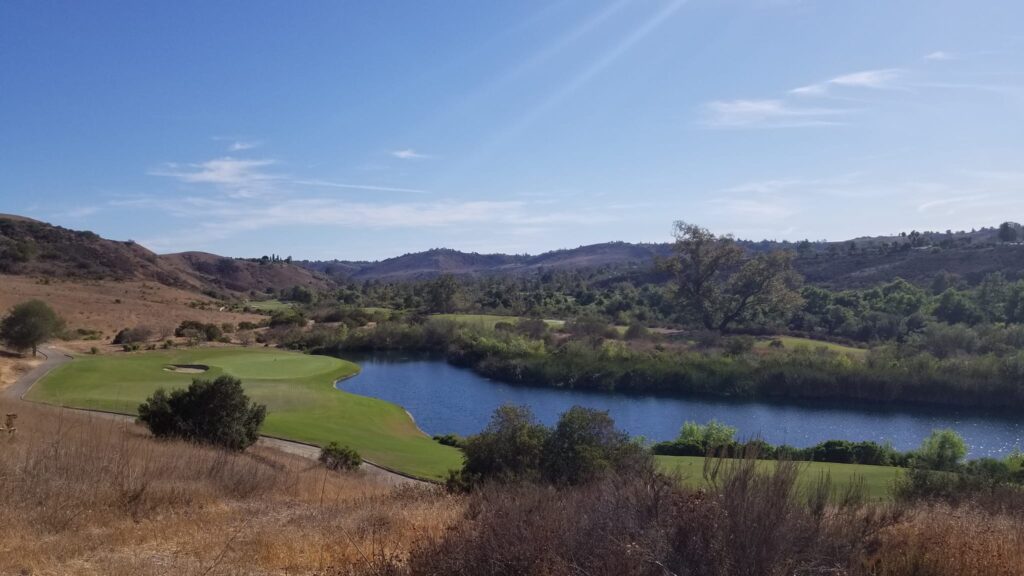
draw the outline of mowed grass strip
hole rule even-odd
[[[109,356],[81,357],[57,369],[33,387],[27,399],[64,406],[136,414],[138,405],[159,388],[187,387],[193,378],[215,378],[224,373],[241,378],[246,391],[253,400],[268,405],[268,415],[261,432],[267,435],[319,445],[334,441],[354,447],[365,459],[409,475],[434,480],[443,479],[447,471],[461,467],[461,453],[456,449],[438,444],[419,430],[406,412],[399,406],[380,400],[353,394],[334,388],[335,381],[358,374],[357,364],[331,357],[301,354],[269,349],[212,348],[150,352]],[[177,373],[166,370],[169,365],[205,365],[210,369],[202,374]]]
[[[494,329],[495,325],[502,322],[514,324],[523,317],[517,316],[511,316],[488,314],[453,314],[435,314],[431,316],[432,318],[450,320],[461,324],[478,326],[490,329]],[[544,321],[550,328],[561,328],[566,322],[562,320],[546,319]]]
[[[267,313],[272,313],[278,311],[284,311],[292,309],[294,307],[292,303],[288,302],[284,302],[276,299],[269,300],[247,301],[246,306],[255,310]]]
[[[803,491],[810,488],[826,473],[840,495],[843,489],[855,481],[861,481],[867,498],[873,501],[889,501],[892,497],[892,489],[902,469],[894,467],[816,462],[799,462],[800,470],[798,485]],[[687,485],[695,488],[706,487],[706,482],[703,476],[705,458],[692,456],[655,456],[658,467],[663,473],[679,475]],[[758,462],[758,466],[767,471],[776,464],[772,461],[763,460]]]
[[[864,357],[869,350],[862,348],[858,348],[835,343],[812,339],[790,336],[778,336],[773,338],[758,340],[755,345],[757,348],[768,348],[772,340],[778,340],[782,342],[784,349],[792,350],[800,348],[816,349],[821,348],[825,348],[831,351],[851,355],[859,359]]]

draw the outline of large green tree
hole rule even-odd
[[[767,317],[780,317],[800,305],[802,299],[798,290],[802,282],[801,276],[792,268],[792,253],[778,251],[749,257],[730,235],[716,236],[705,228],[679,221],[675,223],[675,255],[669,264],[677,279],[677,295],[684,307],[706,328],[723,331],[736,322]]]
[[[50,339],[63,329],[64,321],[44,302],[40,300],[32,300],[17,305],[11,309],[10,313],[0,323],[0,339],[10,347],[20,352],[31,349],[34,357],[37,352],[38,346]]]

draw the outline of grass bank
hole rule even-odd
[[[865,495],[872,501],[886,501],[891,499],[893,486],[902,469],[894,467],[814,462],[801,462],[798,483],[799,488],[806,489],[813,485],[826,473],[834,485],[840,491],[855,481],[862,481]],[[688,486],[695,488],[707,487],[703,474],[705,458],[692,456],[655,456],[658,467],[663,473],[678,474]],[[759,461],[760,466],[766,469],[774,465],[772,461]]]
[[[135,414],[139,404],[159,388],[186,387],[194,377],[214,378],[225,373],[240,378],[252,399],[268,406],[268,415],[261,432],[267,435],[319,445],[334,441],[352,446],[370,461],[407,474],[428,479],[442,479],[447,471],[461,466],[461,455],[457,450],[438,444],[421,432],[401,407],[384,401],[348,393],[334,388],[334,381],[358,374],[358,365],[332,357],[300,354],[269,349],[212,348],[150,352],[110,356],[82,357],[57,369],[37,384],[26,397],[31,400],[71,407]],[[169,365],[205,365],[210,369],[202,375],[177,373],[166,370]]]
[[[792,350],[801,348],[815,350],[813,349],[824,348],[830,351],[839,353],[848,354],[859,359],[865,358],[869,350],[863,348],[858,348],[837,343],[792,336],[778,336],[772,338],[759,340],[755,345],[756,348],[766,349],[770,347],[772,341],[777,340],[782,342],[784,349]]]

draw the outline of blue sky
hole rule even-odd
[[[440,246],[480,252],[534,252],[609,240],[668,241],[673,220],[682,219],[748,238],[835,239],[913,229],[966,229],[1024,218],[1024,4],[1018,1],[781,0],[313,1],[62,2],[10,0],[0,3],[0,209],[143,244],[161,252],[204,250],[241,257],[275,253],[304,258],[374,259]]]

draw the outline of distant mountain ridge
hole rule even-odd
[[[528,275],[546,271],[588,270],[602,272],[605,278],[613,279],[632,272],[648,273],[657,259],[672,256],[672,244],[609,242],[552,251],[536,255],[481,254],[441,248],[375,261],[285,261],[277,259],[243,259],[198,252],[159,255],[133,242],[104,239],[92,232],[72,230],[23,217],[0,214],[0,273],[59,278],[143,280],[199,292],[240,294],[280,290],[299,285],[325,291],[340,281],[403,281],[429,279],[444,274],[464,276]],[[996,227],[960,232],[912,232],[905,234],[859,238],[841,242],[738,241],[752,253],[783,249],[796,252],[795,266],[809,282],[838,288],[871,286],[898,277],[923,285],[941,275],[955,275],[972,285],[991,272],[1001,272],[1010,279],[1024,278],[1024,231],[1014,223],[1020,242],[1001,241]]]
[[[795,266],[811,283],[842,287],[863,287],[899,277],[921,284],[931,281],[940,274],[952,274],[974,284],[987,274],[998,271],[1013,279],[1024,277],[1024,244],[999,242],[998,228],[991,227],[968,231],[922,232],[859,238],[839,242],[817,241],[737,241],[753,253],[787,249],[797,254]],[[340,280],[357,280],[402,281],[428,279],[444,274],[480,276],[507,274],[529,274],[541,271],[607,269],[611,272],[650,269],[657,259],[672,256],[672,243],[638,244],[624,242],[607,242],[533,255],[477,254],[442,248],[407,254],[379,261],[298,261],[300,265]]]
[[[324,290],[332,284],[328,279],[305,268],[286,262],[261,263],[257,261],[229,258],[201,252],[186,252],[177,254],[159,255],[134,242],[105,239],[91,232],[72,230],[23,217],[0,214],[0,274],[37,276],[45,278],[135,280],[151,281],[177,288],[208,293],[246,293],[285,289],[299,284]]]
[[[535,255],[481,254],[442,248],[408,254],[375,262],[357,261],[299,261],[298,264],[332,277],[356,280],[409,280],[429,278],[444,274],[462,275],[526,274],[544,270],[592,269],[611,266],[618,268],[649,267],[656,257],[665,257],[671,253],[671,244],[635,244],[624,242],[609,242],[553,251]]]

